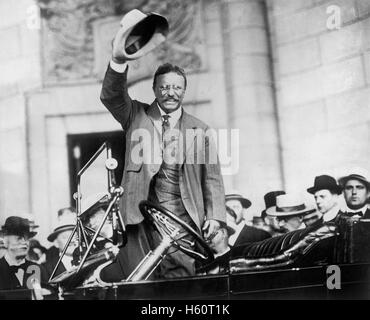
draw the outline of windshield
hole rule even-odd
[[[109,187],[110,181],[108,168],[107,170],[106,166],[106,162],[108,158],[109,152],[109,148],[105,142],[98,150],[94,155],[88,162],[80,171],[78,174],[78,191],[80,199],[79,208],[79,214],[83,213],[96,203],[109,195]]]

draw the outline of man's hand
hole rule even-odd
[[[126,62],[127,61],[124,55],[125,46],[125,42],[123,41],[122,41],[125,30],[122,28],[120,28],[117,33],[112,43],[112,60],[116,63],[122,64]]]
[[[203,233],[203,237],[206,239],[214,232],[219,228],[220,228],[220,224],[219,221],[211,219],[210,220],[206,220],[204,224],[202,229]]]

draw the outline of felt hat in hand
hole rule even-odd
[[[164,16],[154,13],[144,13],[137,9],[133,9],[126,14],[122,19],[120,23],[121,27],[115,38],[113,47],[120,48],[121,53],[126,60],[135,60],[145,55],[163,42],[164,42],[169,32],[169,25],[167,20]]]

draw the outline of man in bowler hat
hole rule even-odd
[[[340,212],[339,201],[339,196],[342,192],[341,186],[337,184],[336,180],[332,176],[326,175],[315,176],[314,185],[306,190],[314,196],[317,207],[320,212],[323,216],[322,217],[323,222],[329,222],[334,221]]]

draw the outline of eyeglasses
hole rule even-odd
[[[166,85],[164,86],[160,86],[159,89],[162,95],[163,94],[168,93],[170,90],[172,88],[174,92],[178,93],[177,94],[181,93],[184,89],[180,86],[172,85]]]

